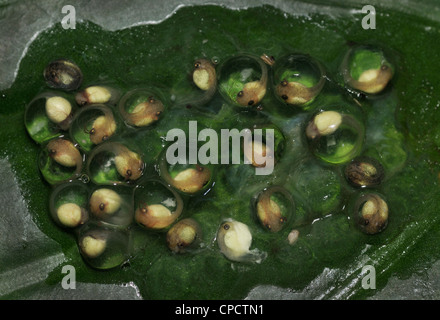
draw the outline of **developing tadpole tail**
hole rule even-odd
[[[136,180],[140,178],[143,172],[144,164],[139,154],[136,153],[130,150],[122,144],[118,143],[114,145],[115,157],[115,162],[118,173],[126,179],[124,180]]]
[[[118,185],[122,184],[127,185],[131,184],[142,176],[145,166],[145,164],[140,153],[132,150],[125,145],[119,142],[107,141],[97,146],[96,146],[88,156],[86,168],[87,174],[93,183],[97,184],[114,185]]]
[[[362,231],[367,234],[376,234],[381,232],[387,227],[388,223],[389,215],[389,211],[388,204],[380,194],[371,192],[369,193],[361,194],[356,201],[353,213],[354,219],[358,228]]]
[[[165,106],[163,101],[153,89],[141,89],[135,89],[128,92],[124,95],[119,103],[119,110],[121,115],[126,122],[128,124],[135,127],[146,127],[158,121],[162,116],[165,110]]]
[[[349,86],[367,93],[375,94],[380,92],[386,87],[393,76],[392,68],[384,64],[378,69],[370,69],[366,71],[360,76],[359,81],[349,77],[346,81]]]
[[[183,165],[178,162],[174,164],[169,164],[167,157],[167,149],[164,149],[164,152],[158,160],[158,164],[159,174],[162,179],[174,189],[186,195],[195,196],[209,190],[213,183],[214,174],[212,166],[196,164],[191,164],[187,158]]]
[[[271,186],[258,193],[255,197],[253,205],[254,213],[257,219],[265,229],[271,232],[277,232],[281,230],[289,224],[294,210],[294,200],[288,191],[283,186]]]
[[[324,68],[321,63],[311,58],[310,56],[301,54],[289,54],[289,55],[281,57],[274,68],[274,85],[276,94],[281,100],[289,105],[304,107],[314,100],[318,94],[322,91],[326,80],[325,75],[326,73]]]
[[[196,166],[196,168],[189,168],[182,171],[177,174],[172,180],[172,185],[178,189],[186,193],[195,193],[201,190],[209,181],[211,177],[211,173],[209,168],[204,167],[200,166]]]
[[[97,144],[101,143],[105,141],[115,133],[116,129],[116,123],[112,112],[108,109],[102,109],[104,114],[96,118],[93,123],[91,128],[88,132],[90,136],[90,139],[93,144]]]
[[[83,156],[72,141],[62,138],[56,138],[49,141],[40,152],[38,164],[40,171],[47,182],[54,185],[59,183],[68,181],[79,177],[83,167]]]
[[[78,149],[74,145],[71,141],[64,139],[53,139],[48,143],[47,148],[50,157],[59,164],[66,167],[77,167],[78,172],[82,169],[82,156]]]
[[[268,78],[268,67],[264,61],[261,58],[250,55],[237,55],[228,59],[221,64],[218,76],[219,90],[221,94],[235,105],[242,107],[247,107],[258,106],[266,94]]]
[[[141,226],[149,230],[165,230],[180,217],[183,210],[183,200],[179,194],[160,181],[153,180],[149,180],[142,183],[135,191],[134,197],[136,210],[135,213],[135,221]]]
[[[116,115],[114,111],[109,106],[102,104],[95,104],[80,108],[74,115],[69,132],[74,141],[84,150],[87,152],[97,145],[101,144],[119,133],[123,130],[120,119]]]
[[[361,188],[372,187],[379,185],[384,179],[385,173],[384,169],[381,163],[375,159],[366,157],[358,157],[360,158],[353,159],[346,167],[344,171],[345,176],[347,180],[352,186]]]
[[[349,50],[345,56],[341,65],[341,72],[345,83],[348,87],[357,91],[360,91],[368,95],[376,95],[384,91],[391,81],[394,75],[394,67],[387,59],[384,52],[379,48],[371,46],[357,45]]]
[[[268,70],[264,62],[260,59],[256,59],[260,65],[261,71],[261,78],[258,80],[245,83],[241,91],[238,91],[236,101],[242,106],[252,106],[260,103],[266,93],[267,84],[268,76]]]

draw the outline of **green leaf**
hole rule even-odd
[[[363,299],[370,297],[386,286],[391,276],[406,277],[430,267],[439,257],[438,181],[439,167],[438,134],[440,92],[431,88],[440,78],[432,60],[440,50],[440,27],[438,23],[378,6],[386,19],[380,19],[380,27],[373,32],[362,29],[357,15],[343,19],[324,13],[309,13],[306,18],[287,14],[270,6],[233,10],[217,6],[183,7],[161,23],[141,25],[114,31],[106,30],[89,21],[78,22],[75,30],[64,30],[60,24],[55,24],[35,38],[22,58],[15,82],[11,87],[0,92],[0,175],[2,179],[0,245],[0,298],[44,297],[60,290],[63,265],[75,266],[77,281],[99,289],[104,285],[123,292],[123,284],[133,284],[143,299],[243,299],[252,292],[267,292],[273,298],[288,289],[289,297]],[[150,170],[163,147],[164,136],[170,128],[187,128],[189,119],[216,129],[238,124],[245,125],[254,115],[272,122],[283,131],[286,143],[282,158],[270,177],[257,176],[250,166],[225,166],[216,171],[216,183],[206,196],[185,198],[183,217],[192,217],[202,225],[205,246],[198,253],[176,256],[167,249],[164,233],[150,233],[134,226],[132,239],[134,246],[129,261],[121,267],[103,272],[89,267],[79,254],[75,235],[56,226],[49,215],[48,200],[53,188],[43,181],[37,167],[37,156],[41,147],[30,138],[24,125],[24,112],[27,104],[39,93],[47,90],[41,72],[49,61],[61,57],[74,60],[84,72],[84,86],[97,83],[110,83],[125,91],[138,86],[156,85],[168,98],[188,92],[187,73],[196,57],[216,57],[220,62],[239,51],[260,56],[263,52],[276,58],[294,49],[315,57],[326,66],[331,80],[338,77],[339,65],[348,47],[347,42],[371,42],[373,36],[375,44],[383,45],[395,54],[396,74],[390,92],[368,101],[358,97],[365,119],[367,136],[364,152],[383,161],[389,175],[377,190],[386,196],[390,210],[389,226],[380,234],[372,236],[363,234],[352,226],[348,218],[351,200],[360,192],[346,184],[339,166],[322,164],[323,180],[306,183],[306,192],[299,192],[294,172],[298,164],[311,156],[302,135],[303,122],[310,113],[288,109],[269,92],[262,102],[262,111],[243,115],[217,96],[207,110],[179,108],[171,104],[162,120],[152,128],[137,132],[128,129],[121,138],[140,146],[147,156]],[[300,237],[293,246],[287,243],[288,229],[272,235],[255,221],[249,210],[253,194],[273,184],[287,184],[294,196]],[[226,218],[233,218],[249,225],[253,238],[252,247],[267,252],[268,256],[261,264],[243,264],[229,261],[220,253],[215,239],[218,226]],[[365,290],[361,283],[363,266],[374,265],[378,290]],[[324,95],[312,103],[311,112],[332,101]],[[310,197],[314,211],[321,211],[324,215],[309,217],[309,204],[303,201]],[[275,292],[265,291],[265,285],[271,285]]]

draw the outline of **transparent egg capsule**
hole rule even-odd
[[[265,258],[268,255],[256,248],[251,250],[250,248],[252,244],[252,235],[248,226],[241,222],[232,219],[228,219],[222,223],[217,232],[217,236],[216,237],[219,248],[222,254],[229,260],[238,262],[261,263]]]
[[[272,124],[266,124],[262,125],[253,125],[251,132],[251,140],[247,139],[243,139],[243,145],[242,145],[245,162],[250,164],[255,167],[260,168],[271,167],[272,170],[274,166],[281,158],[285,147],[285,138],[281,130]]]
[[[80,176],[83,166],[83,156],[75,144],[70,140],[63,138],[56,138],[49,141],[42,149],[39,156],[38,163],[40,171],[47,182],[51,184],[55,184],[75,179]]]
[[[380,162],[375,159],[367,157],[359,157],[354,159],[346,165],[344,172],[345,177],[349,183],[353,186],[363,188],[374,187],[380,185],[383,180],[385,175],[385,171],[383,167]]]
[[[197,164],[169,164],[165,161],[160,162],[160,175],[163,180],[174,188],[187,195],[192,195],[208,192],[212,184],[212,171],[211,167]]]
[[[290,178],[289,184],[292,182],[290,190],[295,190],[295,195],[307,211],[305,218],[310,220],[324,216],[338,210],[342,200],[341,189],[342,189],[340,175],[330,167],[322,166],[321,163],[312,159],[307,158],[294,167],[293,175]]]
[[[102,104],[115,105],[120,97],[120,91],[113,87],[108,86],[104,85],[93,85],[87,87],[81,91],[76,94],[75,97],[76,102],[79,106],[83,106],[93,104]]]
[[[381,232],[387,227],[389,218],[389,208],[383,196],[378,193],[372,192],[364,193],[359,195],[355,202],[352,214],[353,219],[352,219],[356,226],[363,232],[367,234],[376,234]]]
[[[181,214],[183,209],[183,201],[181,197],[178,193],[161,182],[156,180],[149,180],[144,182],[135,189],[134,197],[135,213],[135,221],[141,226],[149,230],[165,230],[174,223]]]
[[[206,58],[199,58],[190,63],[185,64],[186,68],[184,72],[188,73],[188,77],[179,89],[173,92],[173,101],[175,106],[179,106],[187,108],[192,108],[209,107],[207,104],[213,97],[217,90],[217,77],[216,66],[219,62],[214,58],[210,60]]]
[[[49,203],[50,212],[53,219],[59,226],[69,229],[73,229],[82,225],[89,220],[88,203],[88,187],[84,183],[77,181],[71,181],[73,182],[62,183],[53,189],[50,196]]]
[[[314,100],[316,96],[320,93],[325,83],[325,70],[321,64],[307,55],[299,54],[290,54],[277,60],[274,66],[274,70],[273,83],[277,97],[288,105],[305,107]]]
[[[48,64],[44,70],[43,75],[47,85],[52,88],[70,91],[78,89],[82,83],[83,77],[81,70],[74,62],[64,59],[59,59],[53,61]]]
[[[225,99],[231,102],[235,105],[243,107],[258,105],[266,94],[267,86],[268,73],[266,64],[259,57],[255,57],[248,55],[241,55],[230,58],[221,64],[219,68],[218,81],[219,91]]]
[[[90,151],[95,146],[102,143],[118,133],[122,131],[122,126],[119,120],[115,115],[111,107],[101,104],[97,104],[93,105],[90,105],[80,109],[75,115],[70,129],[70,135],[75,142],[86,152]]]
[[[77,242],[80,253],[89,266],[94,268],[103,270],[118,267],[128,260],[130,250],[129,245],[129,235],[127,231],[123,229],[113,227],[90,221],[80,228],[78,235]]]
[[[273,186],[264,189],[255,196],[252,201],[252,205],[253,213],[257,219],[266,230],[273,232],[278,232],[288,225],[291,220],[294,209],[294,201],[288,190],[281,186]]]
[[[188,145],[183,153],[178,156],[171,155],[173,144],[165,148],[158,160],[159,175],[164,181],[166,183],[178,191],[186,195],[196,195],[208,192],[214,183],[214,167],[208,163],[205,166],[199,163],[198,159],[191,159],[194,155]]]
[[[117,185],[119,186],[114,186],[96,187],[91,193],[88,203],[90,212],[93,217],[98,220],[115,225],[122,226],[127,226],[131,224],[134,218],[133,201],[133,191],[131,187]]]
[[[86,166],[87,173],[92,182],[99,185],[104,185],[131,184],[142,176],[145,165],[141,153],[130,148],[119,142],[115,142],[107,141],[95,147],[89,155]]]
[[[154,123],[160,119],[165,109],[164,100],[159,93],[152,89],[134,89],[134,90],[127,92],[121,99],[119,103],[119,111],[122,117],[125,121],[128,124],[135,127],[146,127]]]
[[[65,131],[69,129],[74,112],[76,107],[68,96],[52,92],[46,92],[37,96],[26,106],[25,115],[25,126],[31,138],[36,142],[41,144],[49,140],[62,135]]]
[[[363,146],[365,135],[365,128],[363,122],[359,120],[359,116],[348,108],[331,107],[333,108],[323,108],[313,115],[307,125],[305,130],[306,138],[309,144],[310,149],[314,155],[326,162],[334,164],[339,164],[347,162],[359,155]]]
[[[166,239],[168,247],[172,252],[177,253],[185,253],[198,248],[201,242],[202,236],[202,231],[200,226],[198,222],[191,218],[187,218],[177,222],[168,230]]]
[[[379,48],[367,45],[356,45],[348,51],[341,65],[341,71],[345,85],[347,85],[349,89],[369,95],[375,95],[384,91],[394,76],[394,68],[385,55],[385,53]]]

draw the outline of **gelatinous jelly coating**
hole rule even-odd
[[[147,229],[154,230],[164,230],[172,225],[181,215],[184,208],[183,200],[181,196],[162,181],[152,180],[147,180],[138,186],[134,194],[135,215],[134,219],[138,224]]]
[[[62,227],[65,227],[69,229],[74,229],[86,223],[89,219],[88,204],[87,206],[89,195],[89,187],[80,181],[74,180],[75,181],[70,181],[59,183],[52,190],[49,200],[49,208],[51,216],[56,223]]]
[[[278,59],[274,65],[274,77],[273,77],[276,94],[282,101],[290,105],[305,107],[308,104],[320,93],[324,86],[326,80],[325,75],[325,71],[321,63],[313,59],[309,56],[300,54],[289,54]]]
[[[170,164],[165,156],[167,150],[163,141],[159,141],[160,148],[148,149],[147,143],[156,145],[157,141],[137,140],[130,137],[143,136],[155,129],[153,122],[160,131],[162,122],[158,120],[167,108],[167,113],[181,107],[181,103],[165,105],[163,96],[151,88],[128,89],[119,100],[120,91],[107,86],[94,85],[77,92],[75,98],[80,110],[74,110],[67,98],[48,95],[44,97],[47,118],[56,125],[72,117],[68,134],[49,141],[44,149],[46,158],[61,166],[87,175],[87,202],[65,199],[58,206],[52,205],[53,215],[61,225],[78,231],[78,246],[85,260],[94,268],[104,269],[118,267],[127,260],[128,244],[125,233],[136,226],[147,232],[162,232],[164,242],[173,253],[189,252],[201,241],[202,225],[190,216],[193,212],[186,207],[187,199],[201,200],[215,185],[212,165],[202,165],[186,161]],[[284,181],[286,186],[269,183],[271,176],[263,189],[250,184],[239,191],[244,200],[252,193],[248,217],[259,224],[259,231],[274,235],[283,233],[288,245],[296,244],[300,233],[296,226],[335,212],[341,208],[342,185],[335,167],[350,161],[362,152],[365,135],[365,124],[359,102],[355,103],[345,96],[337,103],[329,105],[313,105],[326,83],[324,67],[310,57],[300,54],[289,54],[278,62],[268,56],[237,55],[223,61],[217,74],[216,65],[206,59],[195,60],[190,80],[196,89],[204,92],[203,102],[209,105],[209,101],[218,89],[226,108],[256,106],[264,110],[263,99],[268,95],[285,108],[285,103],[314,109],[301,116],[302,123],[294,128],[279,123],[275,124],[250,110],[230,116],[242,127],[249,121],[252,144],[240,144],[245,164],[259,168],[268,165],[260,159],[271,160],[273,164],[291,168]],[[234,262],[260,263],[268,254],[256,248],[251,249],[253,237],[250,225],[231,218],[221,222],[214,237],[223,256]],[[369,194],[356,202],[356,220],[362,231],[372,235],[382,231],[388,223],[388,205],[379,195]],[[346,178],[355,186],[379,185],[383,179],[375,177],[379,173],[366,163],[353,160],[346,168]],[[304,156],[290,162],[286,146],[305,142]],[[366,83],[382,77],[368,68],[356,81]],[[285,130],[301,130],[296,141],[288,141]],[[144,176],[145,166],[154,166],[153,176]],[[296,204],[298,200],[303,217],[297,218]],[[84,151],[87,162],[84,172],[82,164],[84,158],[79,148]],[[186,160],[193,156],[186,146]],[[265,133],[264,138],[255,139],[259,133]],[[272,83],[268,83],[269,73],[274,78]],[[152,156],[145,150],[155,150]],[[387,72],[381,66],[378,72]],[[75,178],[70,171],[68,179]],[[284,234],[288,226],[291,232]],[[46,171],[52,170],[46,165]],[[71,142],[70,137],[78,144]]]
[[[70,180],[78,178],[83,168],[83,155],[71,141],[63,138],[54,138],[47,143],[40,151],[38,162],[39,169],[42,175],[47,182],[53,185]]]
[[[375,95],[381,93],[388,86],[394,75],[394,68],[385,56],[384,52],[378,47],[359,45],[352,48],[347,53],[341,67],[344,78],[345,84],[351,88],[368,94]]]
[[[360,187],[372,187],[377,186],[381,184],[385,176],[385,172],[383,167],[380,162],[372,158],[360,158],[354,159],[349,163],[347,165],[344,172],[346,178],[353,186]]]
[[[72,138],[84,151],[89,152],[93,147],[106,141],[114,135],[119,134],[122,130],[120,122],[116,113],[111,107],[103,104],[95,104],[88,106],[82,107],[74,114],[70,128],[69,133]]]
[[[56,89],[60,89],[70,91],[78,89],[82,83],[83,77],[81,70],[74,62],[68,60],[61,59],[50,62],[44,70],[44,77],[48,86]]]
[[[319,158],[326,162],[337,164],[346,163],[361,153],[364,144],[365,134],[365,127],[362,119],[360,119],[354,114],[347,112],[341,112],[334,110],[326,110],[316,113],[308,123],[306,127],[305,132],[311,151]]]
[[[147,127],[160,119],[165,109],[163,98],[155,90],[148,88],[139,88],[126,92],[119,102],[119,111],[122,117],[125,121],[128,124],[135,127]]]
[[[272,232],[277,232],[281,230],[289,224],[295,208],[294,201],[288,190],[281,186],[270,186],[257,194],[254,205],[254,210],[257,218],[263,227]]]
[[[210,188],[213,176],[213,172],[212,165],[189,164],[189,161],[186,161],[186,164],[181,164],[177,163],[173,164],[168,164],[167,153],[167,149],[165,148],[158,160],[158,169],[161,179],[175,189],[184,194],[189,195],[197,195]]]
[[[25,127],[30,137],[36,142],[40,144],[46,143],[50,140],[63,135],[69,129],[73,115],[76,109],[72,100],[67,94],[49,91],[46,91],[38,95],[27,104],[25,112]]]
[[[106,141],[92,149],[87,160],[86,167],[87,174],[95,184],[105,184],[109,185],[120,184],[131,184],[142,176],[144,171],[145,165],[141,155],[137,152],[131,150],[122,143],[117,142]]]
[[[126,230],[107,225],[102,225],[94,221],[90,221],[82,226],[78,231],[78,235],[77,242],[80,252],[84,259],[91,267],[102,270],[116,268],[128,260],[130,249],[129,238]]]
[[[184,253],[189,251],[197,245],[201,241],[202,235],[202,231],[200,226],[198,222],[191,218],[186,218],[181,220],[176,223],[168,230],[167,235],[166,241],[169,248],[172,252],[179,253]]]
[[[357,227],[364,232],[368,234],[376,234],[382,232],[386,228],[388,224],[389,212],[389,208],[386,201],[384,200],[383,196],[377,193],[366,193],[359,196],[355,204],[354,210],[352,214]]]
[[[222,95],[236,105],[244,107],[258,105],[266,94],[268,73],[266,65],[260,58],[247,55],[231,57],[221,65],[218,77],[219,90]]]

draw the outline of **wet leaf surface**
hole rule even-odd
[[[374,265],[376,272],[378,289],[385,287],[391,277],[406,277],[428,269],[438,258],[437,245],[440,228],[438,218],[438,175],[439,171],[438,132],[440,92],[433,87],[440,77],[431,64],[439,49],[439,25],[431,22],[428,31],[425,21],[416,17],[383,9],[383,14],[378,17],[381,28],[372,33],[362,29],[357,18],[340,20],[323,14],[311,13],[308,17],[290,16],[270,6],[237,10],[211,6],[181,8],[173,16],[157,25],[143,25],[115,31],[107,31],[88,21],[77,23],[77,30],[65,30],[58,24],[41,33],[32,43],[22,61],[14,85],[0,93],[0,149],[3,183],[2,241],[0,255],[1,297],[12,298],[35,296],[61,284],[63,264],[72,264],[76,269],[78,282],[111,285],[134,283],[143,299],[240,299],[269,285],[286,288],[294,292],[308,292],[307,298],[367,298],[375,294],[374,290],[363,290],[360,276],[364,265]],[[47,90],[41,72],[49,61],[62,57],[74,60],[84,72],[83,87],[96,83],[110,83],[125,91],[139,85],[154,85],[170,95],[180,96],[193,90],[187,80],[194,59],[201,57],[216,57],[220,63],[229,56],[242,52],[257,55],[265,53],[278,57],[291,51],[306,53],[321,61],[335,79],[343,55],[352,41],[373,43],[385,47],[393,53],[397,70],[392,92],[384,98],[362,101],[367,133],[365,152],[382,160],[388,176],[378,190],[386,196],[390,210],[390,221],[386,230],[375,236],[364,235],[352,226],[348,217],[352,198],[358,192],[349,186],[338,167],[330,168],[340,180],[330,176],[328,184],[317,187],[317,196],[332,201],[324,216],[308,215],[310,208],[304,198],[310,197],[291,188],[296,197],[296,225],[301,235],[293,247],[285,241],[290,230],[269,235],[249,215],[250,198],[269,184],[296,185],[294,167],[309,157],[307,147],[302,138],[301,126],[310,111],[288,110],[270,94],[263,100],[261,112],[239,112],[216,95],[208,110],[171,108],[155,128],[135,135],[132,141],[156,155],[162,149],[161,138],[171,128],[188,128],[188,120],[197,120],[199,125],[214,128],[245,126],[266,118],[280,128],[287,138],[286,151],[272,176],[256,176],[249,166],[226,166],[217,169],[215,186],[205,197],[188,198],[183,216],[199,220],[205,236],[205,249],[199,253],[178,256],[169,252],[162,233],[134,232],[135,249],[126,265],[104,272],[92,269],[81,258],[73,236],[54,224],[48,210],[51,187],[43,181],[37,167],[38,146],[28,136],[23,122],[25,106],[39,93]],[[260,264],[243,264],[229,261],[219,252],[215,239],[216,230],[224,218],[233,218],[248,224],[254,236],[252,247],[268,252],[268,257]],[[333,102],[335,97],[325,92],[315,103]],[[26,273],[28,281],[10,280]],[[334,207],[334,197],[339,197],[339,203]],[[16,211],[26,212],[14,217]]]

